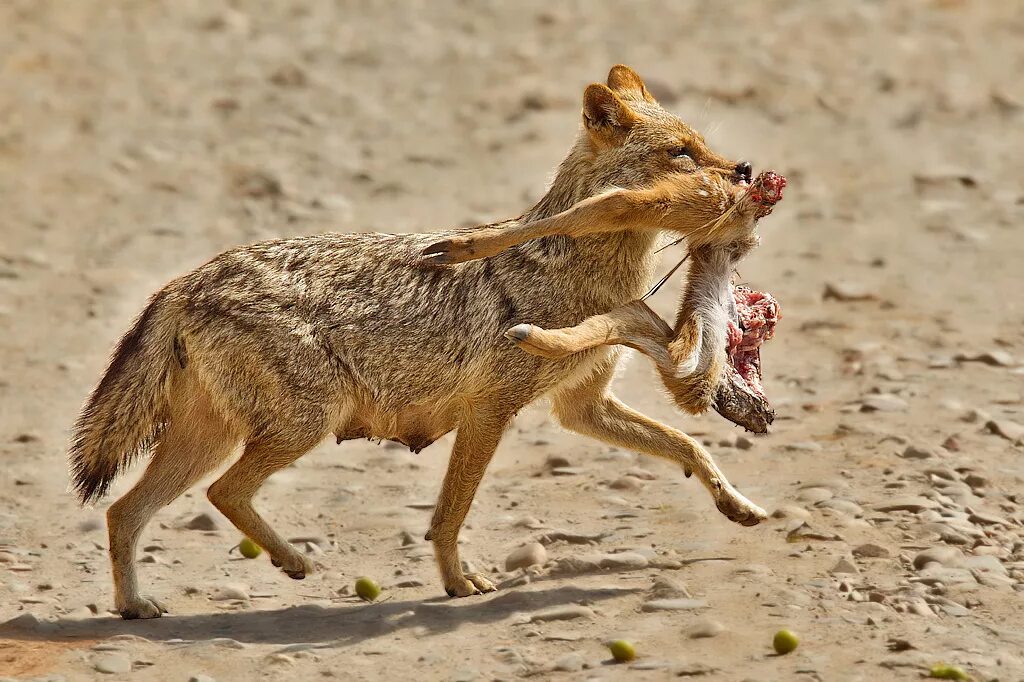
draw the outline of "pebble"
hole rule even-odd
[[[572,544],[583,545],[591,545],[596,544],[609,535],[605,532],[589,534],[573,532],[559,529],[555,529],[544,533],[536,538],[538,542],[544,545],[549,545],[555,542],[562,541]]]
[[[800,491],[797,497],[800,501],[813,504],[830,499],[835,495],[830,489],[819,487],[809,487]]]
[[[829,572],[834,575],[839,574],[855,574],[859,573],[859,569],[848,559],[843,556]]]
[[[853,516],[858,516],[863,515],[864,511],[862,507],[855,502],[841,498],[833,498],[817,503],[815,506],[819,508],[829,509]]]
[[[641,610],[645,612],[690,610],[699,609],[707,607],[707,601],[700,599],[674,598],[676,599],[657,599],[646,602],[641,606]]]
[[[548,469],[564,468],[572,466],[569,459],[561,455],[551,454],[546,458],[545,465]]]
[[[754,442],[751,438],[744,436],[738,436],[735,444],[736,448],[743,450],[748,450],[754,448]]]
[[[861,402],[861,412],[897,412],[906,410],[909,404],[903,399],[891,394],[876,394],[864,398]]]
[[[216,601],[224,601],[237,600],[248,601],[250,598],[247,586],[240,584],[228,584],[220,587],[211,595],[211,600]]]
[[[915,444],[913,443],[906,446],[900,456],[906,459],[926,459],[938,457],[937,451],[929,446],[921,444]]]
[[[811,517],[811,513],[807,510],[801,507],[790,505],[783,505],[775,510],[772,514],[772,518],[781,519],[794,519],[807,520]]]
[[[616,479],[609,484],[609,488],[617,490],[622,490],[637,491],[643,489],[643,483],[638,479],[627,475]]]
[[[591,609],[585,606],[574,604],[558,606],[542,610],[531,614],[526,622],[546,622],[577,619],[578,618],[592,618],[596,615]]]
[[[877,296],[856,283],[833,281],[825,284],[822,296],[823,300],[833,300],[841,302],[859,302],[876,300]]]
[[[687,631],[687,636],[692,639],[711,638],[723,633],[725,629],[723,625],[715,620],[707,619],[701,619],[694,623]]]
[[[867,543],[860,545],[852,550],[853,557],[864,558],[887,558],[890,556],[890,552],[885,548],[876,544]]]
[[[191,676],[190,675],[189,682],[217,682],[214,678],[208,675],[199,673]]]
[[[505,558],[505,571],[511,571],[534,565],[543,565],[547,560],[547,552],[544,546],[538,542],[533,542],[520,547],[513,551]]]
[[[1024,426],[1009,420],[990,420],[984,425],[987,431],[1006,439],[1014,442],[1021,441],[1024,437]]]
[[[913,565],[915,569],[922,569],[927,568],[928,564],[935,563],[948,567],[953,567],[958,566],[962,563],[963,557],[962,553],[954,547],[936,546],[920,552],[913,558]]]
[[[976,408],[969,409],[960,416],[961,421],[969,423],[988,423],[991,419],[991,415],[986,411]]]
[[[661,599],[678,598],[693,598],[684,584],[667,576],[658,576],[654,580],[650,589],[650,593],[653,598]]]
[[[130,659],[126,656],[118,654],[108,654],[96,658],[93,663],[93,667],[96,671],[107,674],[122,674],[131,672],[132,666]]]
[[[1007,569],[997,557],[989,555],[975,555],[964,558],[963,562],[964,568],[982,572],[989,572],[1006,575]]]
[[[873,509],[883,512],[906,511],[916,513],[928,509],[935,509],[939,507],[938,503],[930,499],[918,496],[918,497],[897,498],[881,503],[874,505]]]
[[[200,513],[185,523],[184,528],[191,530],[210,531],[216,530],[219,526],[215,518],[206,513]]]
[[[1017,364],[1012,355],[1005,351],[997,349],[977,353],[959,353],[953,357],[955,361],[962,362],[980,362],[991,366],[1008,367],[1012,367]]]

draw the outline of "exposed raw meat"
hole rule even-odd
[[[727,351],[732,365],[753,392],[764,398],[760,357],[760,345],[773,337],[775,325],[781,316],[778,304],[770,294],[753,290],[743,286],[733,286],[733,292],[738,318],[738,325],[730,320],[727,338]]]

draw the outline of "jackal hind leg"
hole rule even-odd
[[[110,559],[112,563],[116,607],[123,619],[157,618],[167,611],[155,598],[140,596],[135,561],[136,547],[142,531],[154,513],[174,500],[229,456],[237,441],[224,422],[215,414],[203,392],[194,392],[172,404],[171,420],[142,476],[135,486],[107,509]]]
[[[241,457],[216,481],[211,485],[207,493],[209,499],[242,533],[268,552],[272,563],[293,579],[302,579],[316,570],[313,562],[301,553],[268,524],[253,507],[252,500],[258,490],[273,473],[289,465],[311,449],[321,439],[309,437],[297,442],[290,439],[261,439],[247,443]]]
[[[598,439],[613,445],[676,462],[686,471],[694,473],[712,496],[717,508],[729,519],[744,526],[754,526],[767,518],[765,511],[738,492],[699,443],[684,433],[649,418],[625,405],[608,391],[613,374],[610,364],[604,372],[599,372],[582,384],[557,394],[552,401],[554,414],[566,428]]]
[[[572,354],[603,345],[625,345],[636,349],[652,358],[659,365],[671,362],[668,347],[673,330],[643,301],[635,300],[606,313],[592,316],[575,326],[549,330],[530,324],[519,324],[507,330],[505,336],[526,352],[550,359],[560,359]]]

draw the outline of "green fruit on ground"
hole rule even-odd
[[[773,646],[776,652],[780,655],[785,655],[795,650],[798,646],[799,640],[793,632],[784,629],[777,632],[773,639]]]
[[[356,594],[365,601],[371,602],[376,600],[381,593],[381,588],[379,584],[370,578],[365,576],[357,579],[355,586]]]
[[[608,644],[609,649],[615,661],[620,662],[627,662],[636,659],[636,652],[633,644],[625,640],[615,640]]]
[[[957,666],[945,664],[936,664],[930,670],[930,677],[940,679],[967,681],[971,679],[964,670]]]
[[[262,548],[246,536],[239,544],[238,549],[242,556],[248,559],[256,559],[262,552]]]

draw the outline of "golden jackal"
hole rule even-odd
[[[456,238],[466,232],[408,235],[330,234],[265,242],[229,250],[159,290],[115,349],[110,365],[81,412],[69,451],[74,483],[83,503],[98,499],[131,460],[153,447],[143,478],[107,511],[116,605],[124,619],[159,617],[164,610],[156,599],[140,596],[133,561],[140,533],[153,514],[223,462],[242,443],[242,456],[208,489],[209,500],[245,534],[258,543],[289,576],[300,579],[313,569],[311,562],[274,531],[252,506],[252,497],[271,474],[300,457],[331,433],[342,439],[373,437],[399,441],[417,452],[453,429],[458,432],[429,530],[445,590],[456,597],[495,589],[485,576],[462,572],[456,537],[501,436],[518,410],[544,395],[551,399],[553,412],[565,427],[617,445],[675,461],[698,476],[726,517],[746,525],[757,524],[766,514],[736,491],[696,440],[625,407],[608,389],[619,357],[618,349],[596,346],[554,361],[527,354],[501,336],[508,327],[527,322],[552,329],[570,326],[639,298],[652,278],[657,233],[647,229],[577,236],[552,235],[517,246],[490,258],[453,267],[423,266],[421,252],[439,238]],[[692,172],[726,183],[749,179],[749,164],[730,161],[711,151],[699,134],[657,104],[633,70],[616,65],[605,84],[591,84],[584,93],[582,129],[544,198],[521,217],[498,226],[511,227],[553,216],[612,187],[643,188],[669,175]]]

